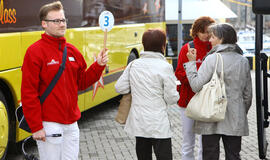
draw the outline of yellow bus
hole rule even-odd
[[[144,31],[149,28],[161,28],[165,29],[165,0],[71,0],[61,0],[65,10],[66,17],[68,20],[68,28],[65,36],[68,42],[73,44],[80,50],[86,61],[88,66],[94,62],[93,53],[97,53],[103,48],[103,32],[98,25],[98,18],[101,12],[105,10],[112,12],[115,18],[115,25],[112,30],[108,33],[107,47],[110,51],[108,64],[100,80],[95,84],[83,92],[78,93],[79,99],[78,103],[81,111],[84,111],[118,95],[114,89],[115,82],[121,74],[129,61],[139,57],[139,53],[143,49],[141,43],[141,38]],[[21,97],[20,89],[21,83],[21,68],[25,52],[27,48],[41,37],[42,30],[38,16],[39,8],[43,5],[51,2],[55,0],[0,0],[0,160],[5,159],[7,150],[17,143],[26,138],[29,134],[18,128],[18,123],[15,118],[15,110],[19,105]]]

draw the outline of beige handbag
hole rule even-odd
[[[194,95],[188,104],[185,113],[186,116],[194,120],[208,122],[216,122],[224,120],[227,106],[227,99],[225,89],[224,77],[223,66],[223,62],[222,57],[220,53],[216,53],[217,58],[214,72],[211,79],[208,83],[204,85],[202,89]],[[219,59],[222,65],[221,72],[220,80],[216,72],[218,63]]]
[[[115,119],[118,123],[123,124],[125,124],[126,120],[128,116],[131,105],[132,98],[131,93],[127,93],[129,94],[122,95],[124,96],[121,98],[117,114]]]
[[[127,93],[129,94],[124,94],[121,99],[120,102],[118,109],[117,115],[116,115],[115,119],[118,123],[123,124],[127,123],[126,122],[127,116],[128,118],[129,111],[131,107],[132,98],[131,93]],[[130,75],[130,71],[131,67],[130,65],[129,72],[129,77]]]

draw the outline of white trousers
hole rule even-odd
[[[194,120],[191,119],[185,115],[185,108],[181,107],[180,106],[180,111],[182,123],[182,134],[183,138],[182,147],[182,160],[195,160],[194,152],[195,144],[195,133],[193,132],[193,128]],[[202,160],[202,139],[200,134],[198,138],[199,142],[198,156],[198,160]]]
[[[62,136],[60,137],[46,137],[46,141],[45,142],[38,140],[37,143],[40,159],[41,160],[78,160],[79,148],[79,130],[77,122],[76,122],[72,124],[65,125],[67,124],[61,124],[53,122],[43,122],[43,126],[46,133],[46,135],[57,134],[62,134]]]

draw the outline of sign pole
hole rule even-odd
[[[109,11],[104,11],[100,14],[99,19],[99,25],[104,32],[103,50],[103,54],[105,54],[106,52],[107,35],[109,31],[113,28],[114,24],[114,18],[113,14]],[[105,73],[109,73],[109,65],[107,64],[106,66]],[[103,56],[105,55],[103,55],[101,55]]]
[[[104,52],[106,48],[107,36],[107,29],[105,29],[104,34],[104,41],[103,46]]]

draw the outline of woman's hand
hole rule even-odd
[[[190,48],[190,45],[188,44],[187,43],[188,49],[187,57],[189,61],[196,61],[196,54],[197,52],[195,48]]]

